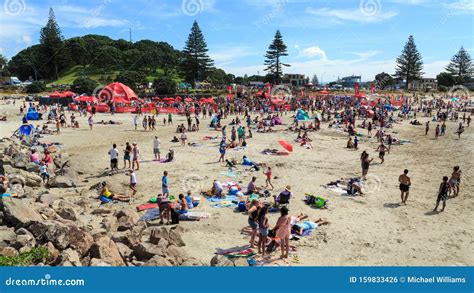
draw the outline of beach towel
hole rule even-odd
[[[323,186],[327,189],[333,192],[337,193],[341,195],[345,195],[347,194],[347,190],[341,187],[333,185],[329,186]]]
[[[139,221],[152,221],[160,217],[160,212],[159,208],[153,208],[148,210],[147,210],[145,214],[140,217]]]
[[[151,203],[142,205],[136,207],[137,211],[141,211],[150,209],[157,208],[158,206],[158,204],[154,203]]]
[[[224,171],[219,174],[229,177],[234,178],[235,178],[239,176],[236,172],[231,171],[227,171],[227,172]]]
[[[209,218],[211,214],[209,213],[204,212],[200,212],[188,211],[188,213],[179,215],[179,219],[185,221],[194,221],[202,219],[207,219]]]
[[[102,194],[99,198],[99,200],[103,203],[109,203],[114,201],[112,199],[107,197],[103,195]]]

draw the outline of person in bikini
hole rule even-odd
[[[410,177],[407,176],[409,170],[405,169],[403,175],[402,173],[399,177],[399,181],[400,185],[399,186],[401,193],[401,201],[404,205],[405,204],[409,194],[409,190],[411,183]]]

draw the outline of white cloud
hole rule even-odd
[[[312,15],[320,17],[324,17],[330,19],[342,21],[349,21],[361,23],[372,23],[381,22],[396,17],[397,13],[392,11],[384,12],[380,11],[382,10],[380,6],[372,7],[376,10],[368,10],[368,7],[366,12],[362,6],[360,9],[349,10],[345,9],[313,8],[310,7],[306,9],[306,12]]]
[[[215,49],[209,52],[210,57],[215,61],[217,67],[225,65],[234,63],[239,59],[245,57],[251,56],[255,54],[250,47],[246,46],[237,46],[230,44],[228,45],[210,46]]]
[[[460,0],[449,4],[445,4],[448,9],[455,10],[460,12],[471,13],[474,11],[474,1],[472,0]]]
[[[380,51],[370,50],[369,51],[361,52],[353,52],[351,53],[359,57],[360,59],[365,60],[366,60],[380,53]]]
[[[389,2],[391,2],[404,5],[417,5],[424,4],[428,2],[428,0],[392,0]]]
[[[302,50],[302,52],[301,52],[303,56],[312,58],[317,57],[318,57],[322,60],[326,60],[327,58],[326,52],[319,47],[317,46],[311,46],[313,47],[308,47]]]

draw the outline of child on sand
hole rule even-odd
[[[258,253],[261,253],[263,257],[264,255],[265,257],[267,237],[269,230],[269,220],[267,216],[268,209],[269,208],[265,206],[261,208],[261,209],[258,216],[259,234],[258,249]]]
[[[266,187],[267,189],[269,184],[270,185],[272,190],[274,189],[274,187],[271,182],[272,176],[272,171],[271,167],[268,167],[266,172],[263,173],[266,175]]]
[[[50,176],[48,172],[48,167],[46,163],[42,161],[40,164],[40,176],[42,179],[44,184],[48,184]]]
[[[132,191],[132,195],[130,197],[130,202],[132,201],[137,191],[136,189],[137,181],[136,172],[135,174],[134,170],[130,169],[129,171],[129,175],[130,181],[129,187]]]

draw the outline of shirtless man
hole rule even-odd
[[[400,185],[399,186],[401,193],[401,201],[404,205],[405,204],[409,194],[409,190],[411,183],[410,177],[407,176],[409,170],[405,169],[403,175],[402,173],[399,177],[399,181]]]
[[[381,160],[381,164],[385,163],[384,162],[384,159],[385,153],[388,149],[383,142],[382,142],[377,149],[377,150],[379,153],[379,157]]]

